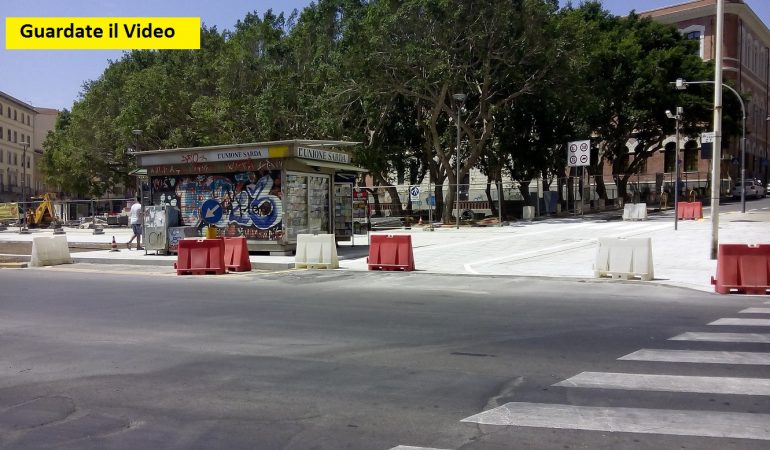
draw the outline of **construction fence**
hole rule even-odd
[[[522,218],[524,206],[534,206],[536,215],[579,214],[589,210],[621,209],[625,203],[646,203],[652,208],[669,207],[673,204],[674,184],[674,173],[634,175],[625,181],[610,177],[585,176],[554,179],[544,185],[542,180],[537,179],[525,184],[518,182],[453,184],[448,182],[438,186],[431,183],[412,185],[371,186],[360,188],[368,191],[368,205],[373,228],[379,223],[391,223],[397,219],[402,223],[421,219],[438,222],[448,217],[454,222],[458,210],[462,220],[467,221],[494,217],[504,221]],[[710,174],[705,172],[686,172],[681,174],[679,184],[679,195],[681,200],[707,200],[710,196]],[[731,187],[731,181],[726,179],[722,181],[722,193],[728,193]],[[459,201],[454,198],[459,190]]]

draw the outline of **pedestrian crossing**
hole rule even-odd
[[[650,434],[762,440],[770,442],[770,414],[749,412],[639,408],[522,402],[511,402],[466,418],[460,422],[482,425]],[[687,350],[644,348],[620,357],[619,361],[653,362],[656,373],[583,372],[554,384],[565,389],[597,389],[633,392],[643,395],[647,392],[663,392],[689,394],[734,395],[750,398],[770,396],[770,378],[707,376],[708,364],[761,367],[770,365],[770,352],[756,351]],[[702,346],[712,343],[757,344],[770,344],[770,333],[753,332],[758,327],[770,327],[770,318],[721,318],[706,325],[745,327],[747,332],[711,332],[689,331],[670,337],[669,341],[697,342]],[[705,364],[698,376],[665,374],[672,364],[679,368],[689,364]],[[753,307],[742,310],[738,314],[770,314],[770,307]],[[394,448],[401,450],[416,448],[399,446]],[[770,300],[762,303],[770,306]]]
[[[757,413],[590,406],[518,402],[510,402],[496,408],[465,418],[463,422],[487,425],[530,427],[692,436],[770,440],[770,415]],[[570,389],[604,389],[639,392],[664,392],[753,396],[761,397],[770,396],[770,378],[699,376],[672,375],[663,373],[645,374],[635,373],[583,372],[553,385]],[[665,364],[654,367],[664,373],[669,364],[718,364],[764,366],[770,365],[770,353],[737,351],[703,350],[641,349],[617,359],[621,361],[644,361]],[[710,332],[690,331],[671,337],[669,341],[689,341],[703,343],[770,343],[770,333]],[[770,319],[754,318],[722,318],[707,324],[713,326],[770,327]],[[744,314],[770,314],[770,308],[754,307],[739,311]]]

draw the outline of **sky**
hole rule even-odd
[[[85,82],[99,78],[111,60],[117,60],[123,55],[123,51],[105,51],[89,50],[75,51],[5,50],[5,17],[137,17],[168,16],[199,17],[206,26],[216,26],[218,30],[232,29],[237,20],[241,19],[249,12],[256,11],[260,15],[269,9],[289,13],[295,9],[300,10],[310,4],[310,0],[218,0],[139,0],[125,1],[103,0],[0,0],[0,90],[33,106],[60,109],[66,108],[70,109],[79,96]],[[630,10],[643,11],[684,2],[684,0],[602,0],[604,7],[612,13],[618,15],[626,15]],[[770,0],[744,0],[764,23],[770,27]],[[573,0],[572,4],[579,4],[582,0]]]

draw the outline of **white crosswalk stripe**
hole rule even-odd
[[[754,333],[722,333],[700,332],[686,332],[668,339],[670,340],[689,341],[722,342],[745,343],[770,343],[770,334]]]
[[[693,363],[720,364],[763,365],[770,365],[770,353],[750,352],[708,351],[673,350],[643,349],[617,359],[622,360],[670,362]]]
[[[766,396],[770,395],[770,379],[727,377],[682,376],[624,373],[584,372],[556,384],[553,386],[608,389],[652,391],[706,393],[744,395],[759,395]]]
[[[445,450],[447,449],[430,448],[426,447],[422,447],[408,446],[400,445],[396,447],[394,447],[389,450]]]
[[[735,412],[610,407],[520,402],[512,402],[469,417],[461,421],[485,425],[509,426],[672,435],[770,440],[770,414]],[[676,392],[680,393],[753,396],[770,396],[770,378],[689,376],[648,373],[583,372],[553,385],[566,388],[619,390],[638,392]],[[623,361],[770,366],[770,352],[654,349],[641,349],[617,359]],[[672,341],[687,341],[733,343],[770,343],[770,333],[752,333],[686,332],[668,339]],[[720,318],[708,325],[740,326],[747,327],[770,326],[770,318]],[[741,310],[740,314],[770,314],[770,308],[754,307]]]
[[[600,407],[512,402],[467,418],[461,421],[486,425],[500,425],[568,429],[602,431],[713,437],[770,440],[770,415],[762,414],[738,413],[707,411]]]
[[[764,314],[770,314],[770,308],[754,307],[752,308],[748,308],[741,311],[738,313],[745,313]]]
[[[730,325],[739,326],[770,326],[770,319],[763,319],[741,318],[722,318],[708,324],[709,325],[719,325],[723,326],[725,325],[732,326]]]

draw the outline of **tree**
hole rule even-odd
[[[678,94],[670,83],[679,77],[691,79],[708,79],[710,68],[695,53],[695,43],[687,40],[673,27],[655,22],[632,13],[627,17],[621,18],[612,16],[601,8],[600,4],[592,1],[573,11],[586,23],[584,35],[589,57],[584,80],[592,87],[596,97],[587,111],[593,139],[599,143],[599,158],[594,174],[602,175],[604,162],[612,163],[620,198],[624,197],[627,180],[658,150],[666,137],[674,132],[674,122],[666,117],[665,112],[684,102],[695,105],[686,116],[688,129],[695,129],[708,121],[708,110],[702,99],[688,94]],[[602,177],[596,177],[598,195],[607,199]],[[626,146],[633,142],[633,150]],[[628,158],[630,152],[634,153],[634,158]],[[683,99],[681,95],[690,97]]]

